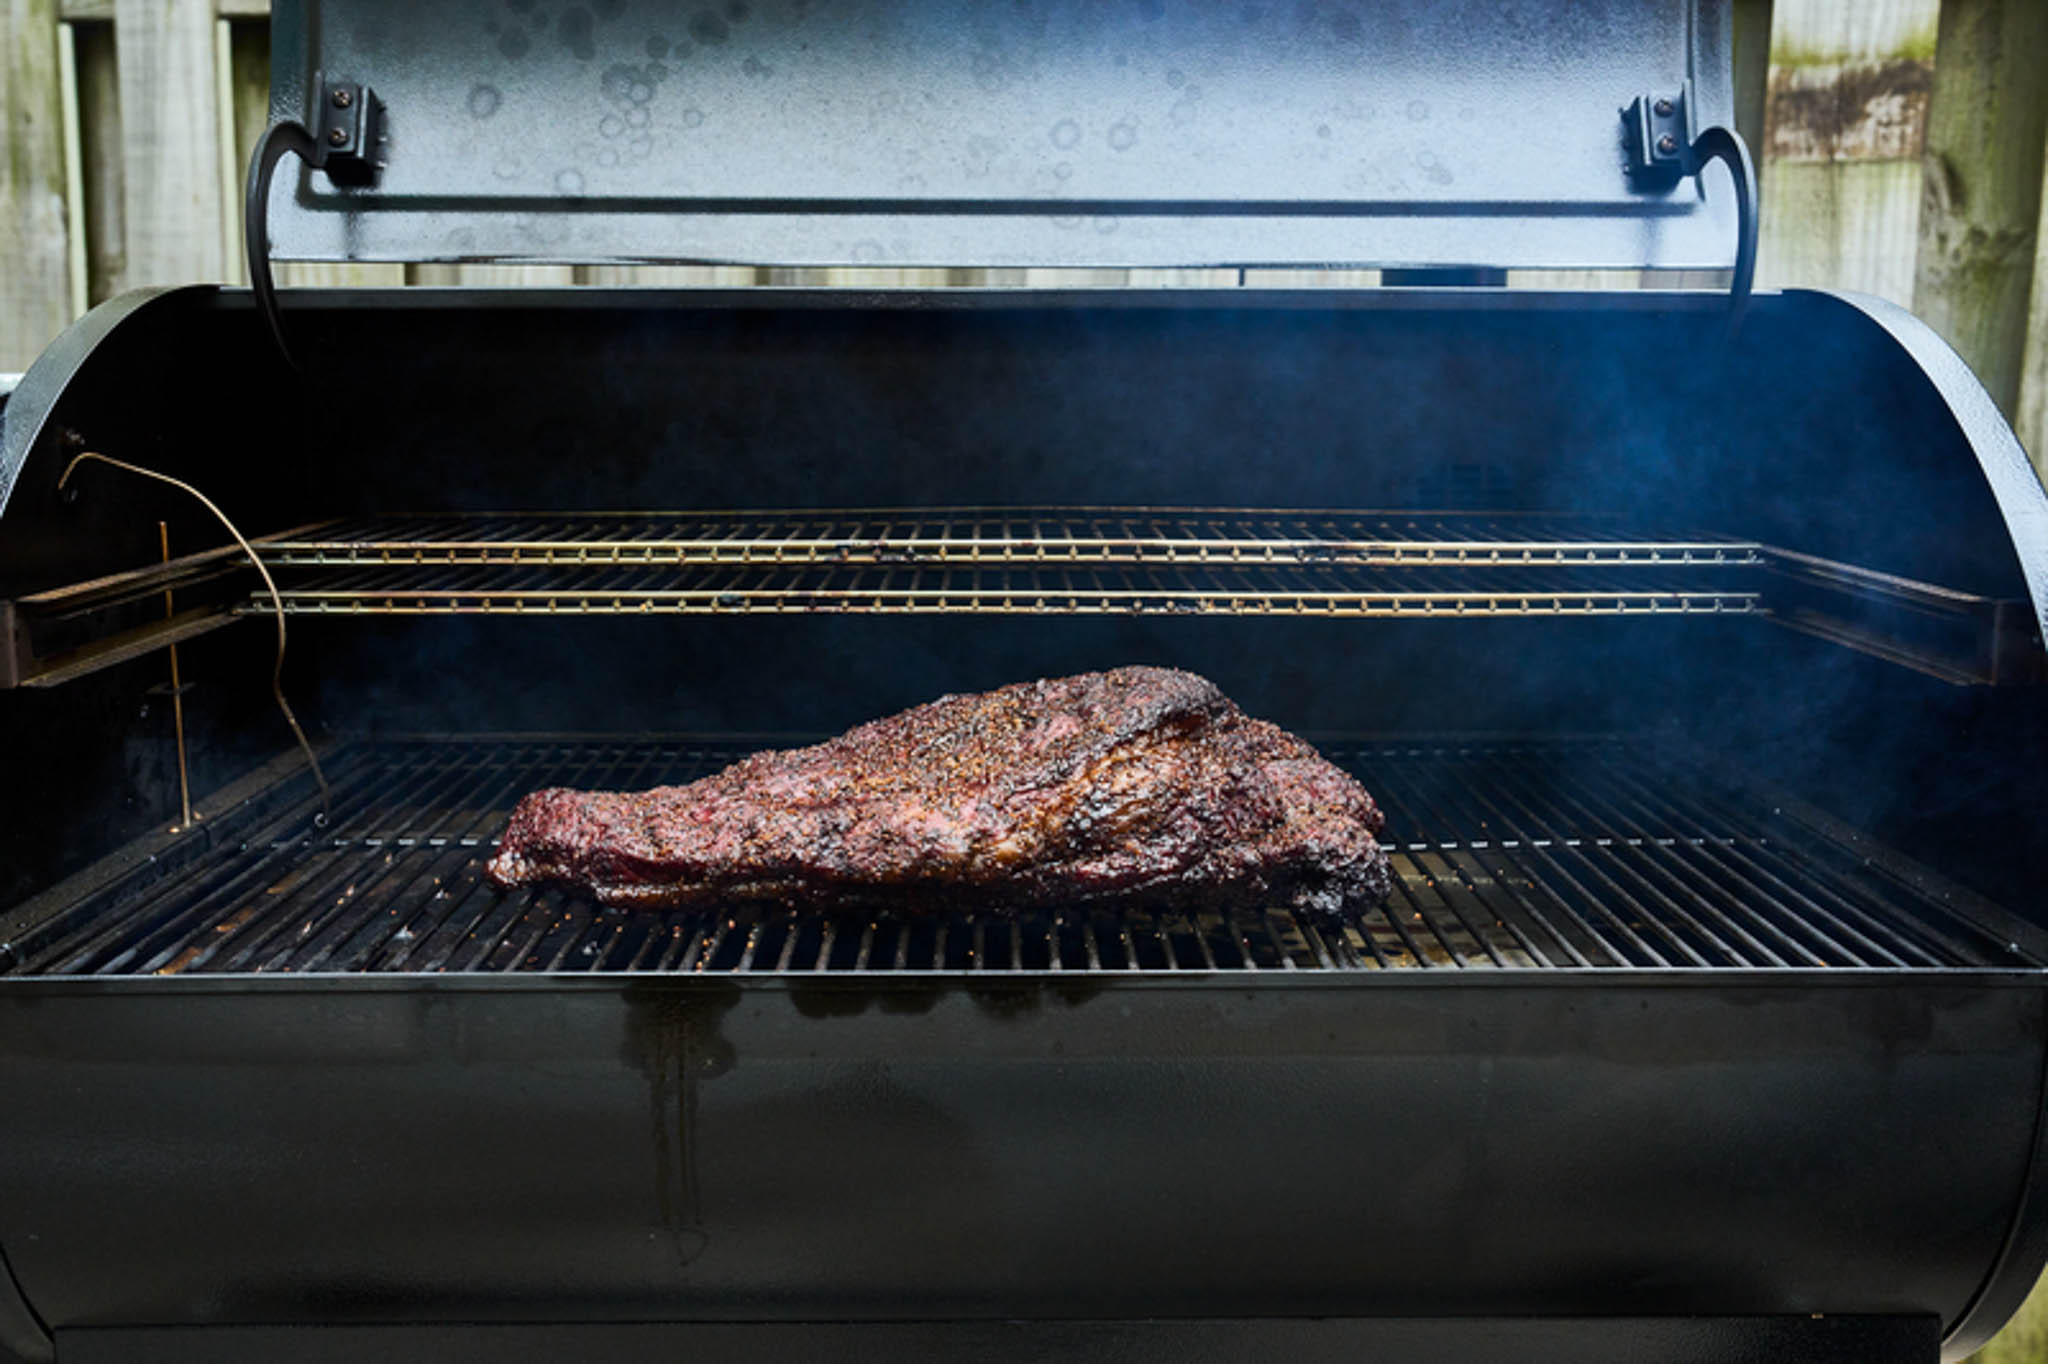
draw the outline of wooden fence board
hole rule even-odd
[[[576,283],[604,287],[678,288],[699,287],[748,287],[758,282],[758,271],[752,266],[699,265],[695,266],[597,266],[579,267],[575,273]]]
[[[117,47],[121,53],[151,54],[150,59],[117,61],[122,119],[123,195],[127,237],[121,287],[221,280],[225,272],[219,173],[219,100],[215,66],[214,17],[211,0],[115,0]]]
[[[2017,408],[2041,197],[2044,150],[2048,137],[2048,7],[2039,0],[1945,0],[1940,15],[1939,46],[1926,148],[1925,191],[1919,229],[1914,310],[1961,352],[2002,410],[2011,416]]]
[[[1759,151],[1763,178],[1759,284],[1766,287],[1805,286],[1855,290],[1910,303],[1920,198],[1920,162],[1932,76],[1933,35],[1939,0],[1776,0],[1764,135]]]
[[[96,304],[116,293],[125,275],[126,248],[122,129],[116,56],[112,22],[68,23],[74,46],[81,147],[82,221],[86,259],[88,303]]]
[[[57,24],[59,43],[59,67],[66,221],[67,311],[75,318],[88,308],[87,252],[80,220],[80,207],[85,200],[82,138],[78,101],[77,57],[72,24]]]
[[[2044,179],[2041,212],[2036,231],[2035,255],[2027,318],[2027,327],[2015,428],[2038,473],[2048,480],[2048,179]],[[2048,1312],[2043,1313],[2042,1337],[2048,1338]],[[2048,1359],[2048,1349],[2039,1357]]]
[[[0,123],[0,370],[22,370],[70,319],[70,280],[66,213],[63,108],[55,0],[0,0],[0,89],[7,91]]]

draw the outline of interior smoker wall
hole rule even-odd
[[[96,447],[188,472],[258,532],[352,511],[1068,503],[1512,509],[1620,513],[1654,532],[1725,531],[1979,591],[2019,595],[2012,555],[1968,448],[1916,369],[1846,306],[1806,295],[1764,299],[1731,352],[1714,301],[1580,303],[1180,297],[1052,299],[793,297],[435,299],[417,294],[301,299],[291,321],[305,376],[278,369],[241,301],[199,294],[138,318],[76,387],[59,417]],[[1253,710],[1305,731],[1655,731],[1732,755],[1967,881],[2010,893],[2035,881],[2023,813],[2038,807],[2039,696],[1953,688],[1753,621],[1299,622],[827,618],[300,623],[293,686],[321,724],[338,729],[827,730],[946,691],[1131,660],[1200,668]],[[93,685],[47,698],[0,697],[0,725],[27,738],[64,730],[73,774],[9,791],[11,827],[50,835],[9,841],[31,861],[0,884],[8,899],[165,810],[164,765],[132,759],[159,664],[145,659]],[[172,497],[105,475],[64,506],[49,491],[61,462],[48,450],[30,465],[0,527],[13,579],[149,561],[160,516],[187,547],[218,539]],[[268,637],[244,626],[192,664],[201,790],[286,742],[262,689]],[[133,804],[110,819],[107,792],[118,787]]]

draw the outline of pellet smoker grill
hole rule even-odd
[[[248,291],[178,288],[109,302],[52,345],[0,413],[0,1093],[0,1343],[18,1359],[977,1357],[1925,1360],[1963,1355],[2002,1324],[2048,1258],[2040,1150],[2048,1022],[2042,678],[2048,499],[1977,382],[1922,324],[1881,302],[1812,293],[1563,294],[1430,286],[1366,290],[285,292],[282,353]],[[1224,6],[757,1],[702,8],[318,0],[274,10],[273,114],[327,170],[284,161],[260,208],[277,254],[314,259],[693,260],[1013,266],[1373,263],[1441,281],[1514,266],[1728,268],[1751,231],[1729,119],[1727,8],[1718,2]],[[1204,912],[895,918],[815,904],[765,914],[610,911],[562,890],[498,893],[480,873],[509,804],[543,784],[631,787],[688,779],[764,743],[832,731],[936,695],[1135,661],[1193,668],[1352,769],[1389,810],[1395,897],[1340,924]],[[247,554],[182,490],[76,458],[89,450],[190,481],[251,534],[292,631],[284,681],[322,756],[326,802],[271,701],[272,603]]]

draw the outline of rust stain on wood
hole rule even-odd
[[[1774,68],[1770,75],[1768,98],[1769,157],[1780,160],[1811,161],[1917,160],[1924,150],[1933,74],[1932,62],[1914,58],[1889,59]]]

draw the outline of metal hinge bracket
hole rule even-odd
[[[1690,81],[1674,93],[1641,95],[1620,111],[1623,124],[1624,173],[1646,187],[1664,187],[1680,178],[1699,173],[1700,161],[1692,149],[1699,133],[1694,124]]]
[[[308,157],[337,185],[360,186],[374,183],[381,163],[379,157],[382,139],[383,105],[367,85],[344,81],[323,80],[320,87],[315,143],[319,157]]]

